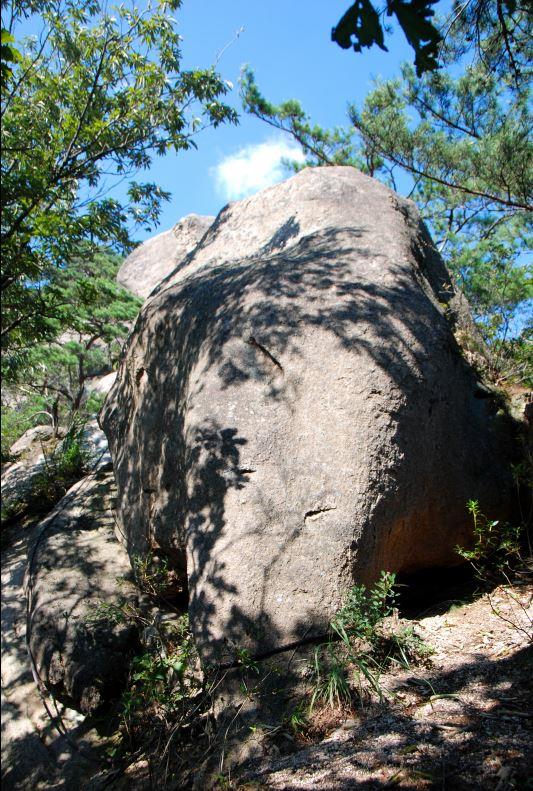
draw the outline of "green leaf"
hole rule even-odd
[[[346,12],[331,33],[332,40],[344,49],[352,48],[359,53],[363,47],[370,47],[375,43],[383,50],[387,51],[384,42],[383,30],[379,20],[379,16],[374,7],[368,0],[357,0]]]
[[[141,13],[136,7],[117,6],[109,16],[104,3],[74,4],[68,0],[59,0],[51,13],[48,0],[36,0],[28,10],[24,4],[13,4],[13,29],[2,31],[2,86],[9,81],[11,90],[3,93],[2,154],[2,273],[4,320],[2,340],[4,370],[12,370],[21,350],[54,336],[51,321],[64,321],[65,311],[52,301],[50,288],[43,299],[42,289],[67,270],[73,257],[84,244],[126,253],[134,247],[136,230],[156,227],[163,202],[171,196],[156,185],[131,183],[129,197],[125,201],[100,196],[103,179],[107,188],[149,167],[154,156],[164,154],[170,147],[179,152],[192,146],[193,127],[236,122],[236,112],[222,101],[229,86],[213,69],[182,71],[178,24],[167,15],[169,3],[152,3]],[[35,38],[25,41],[21,53],[12,46],[31,11]],[[11,85],[16,63],[21,79]]]
[[[411,0],[407,2],[403,0],[389,0],[387,7],[387,14],[395,14],[408,42],[415,51],[415,64],[417,76],[428,71],[433,71],[438,68],[437,58],[438,52],[438,46],[442,39],[441,33],[428,21],[434,16],[434,11],[430,8],[439,0]]]

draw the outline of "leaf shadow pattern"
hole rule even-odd
[[[367,238],[365,227],[329,228],[302,238],[293,247],[200,271],[176,285],[156,291],[139,317],[116,386],[101,415],[120,483],[118,508],[127,527],[130,556],[154,549],[168,556],[177,570],[188,576],[192,628],[208,660],[225,658],[227,646],[246,644],[253,655],[278,644],[284,612],[297,638],[312,628],[322,633],[331,613],[325,605],[321,614],[313,602],[288,603],[276,613],[271,593],[285,558],[297,559],[304,550],[302,516],[317,507],[311,499],[316,482],[310,479],[301,498],[289,503],[294,459],[278,456],[276,493],[265,489],[255,496],[253,513],[246,504],[239,510],[234,494],[253,489],[257,477],[259,409],[264,409],[266,423],[281,409],[287,422],[295,419],[304,384],[292,371],[297,367],[321,376],[336,353],[349,356],[354,366],[347,384],[355,386],[360,359],[371,368],[360,412],[376,403],[395,454],[388,468],[380,466],[379,449],[369,461],[368,499],[328,510],[335,530],[344,531],[344,555],[331,555],[331,563],[342,568],[346,585],[366,572],[360,558],[372,558],[368,576],[394,562],[397,569],[408,568],[417,535],[418,561],[431,561],[451,522],[468,531],[464,502],[476,492],[499,508],[510,480],[496,434],[498,419],[493,403],[475,398],[476,377],[462,359],[440,302],[450,302],[455,290],[439,257],[428,246],[427,234],[421,225],[418,236],[387,258],[386,244]],[[257,594],[252,604],[245,586],[225,564],[230,546],[236,558],[247,547],[241,561],[243,576],[255,575]],[[271,550],[265,551],[265,519],[281,524]],[[340,410],[325,410],[322,418],[332,435]],[[357,403],[345,422],[356,440]],[[438,499],[437,490],[455,491],[455,501]],[[386,384],[392,397],[385,408],[379,403]],[[316,339],[328,344],[326,360],[321,359]],[[501,482],[500,492],[486,483],[494,473]],[[428,278],[415,261],[422,256],[432,275]],[[232,413],[230,404],[240,396],[245,406]],[[280,362],[279,368],[257,347],[261,346]],[[433,524],[432,531],[422,535],[420,524]],[[401,516],[391,526],[391,508]],[[232,497],[233,511],[228,525],[228,502]],[[448,455],[442,452],[448,442],[454,444]],[[257,400],[246,410],[247,395]],[[417,437],[410,446],[405,437]],[[496,432],[486,432],[488,422]]]
[[[86,479],[75,485],[46,520],[31,528],[18,531],[13,543],[2,552],[2,788],[19,789],[44,787],[77,788],[91,776],[105,758],[106,743],[96,744],[94,736],[95,718],[89,717],[80,722],[80,716],[56,699],[46,696],[49,712],[48,716],[32,675],[25,639],[32,644],[41,678],[54,688],[54,681],[47,677],[53,658],[65,661],[64,671],[71,674],[73,696],[80,697],[84,688],[93,681],[98,651],[92,651],[95,660],[92,679],[83,673],[84,657],[66,657],[65,640],[81,624],[79,615],[85,613],[88,599],[105,595],[94,583],[104,580],[107,591],[115,588],[116,566],[106,558],[107,550],[114,558],[117,552],[109,511],[101,511],[102,499],[109,495],[109,472],[98,472],[93,488],[87,492]],[[32,585],[28,575],[28,558],[37,576],[34,592],[34,608],[27,612],[26,594]],[[110,668],[111,674],[120,675],[126,670],[127,652],[123,651]],[[93,509],[92,522],[77,519],[80,502],[89,510]],[[78,567],[77,585],[72,586],[72,571]],[[98,538],[100,553],[95,546],[95,529],[100,531]],[[62,687],[62,678],[56,678],[57,686]],[[127,572],[128,566],[125,562],[122,569]]]
[[[411,788],[428,787],[462,791],[475,788],[527,788],[533,767],[530,744],[533,713],[528,708],[532,690],[530,671],[533,647],[527,646],[514,651],[511,656],[496,660],[483,656],[470,656],[450,670],[423,671],[418,704],[405,707],[393,697],[362,712],[346,730],[337,731],[324,740],[296,750],[278,737],[278,745],[287,755],[277,758],[264,749],[262,759],[242,766],[237,776],[241,783],[259,783],[261,787],[291,789],[318,785],[327,773],[327,788],[333,791],[347,791],[354,788],[373,789],[400,787]]]
[[[42,681],[58,700],[87,714],[117,698],[125,681],[130,657],[137,645],[135,629],[125,624],[114,624],[104,618],[89,618],[101,601],[118,602],[121,595],[116,579],[129,575],[128,557],[120,546],[114,531],[115,524],[112,510],[116,488],[112,471],[102,469],[75,485],[40,526],[40,532],[29,558],[25,592],[28,599],[27,641]]]

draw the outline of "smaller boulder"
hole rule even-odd
[[[41,501],[41,483],[47,471],[47,457],[52,455],[60,439],[54,436],[52,426],[40,425],[27,430],[10,448],[10,456],[13,461],[3,465],[1,477],[2,509],[2,522],[3,526],[23,517],[29,512],[35,511],[42,514]],[[60,437],[64,436],[64,430],[60,429]]]
[[[76,464],[69,463],[66,468],[62,467],[63,454],[69,447],[70,436],[64,428],[59,428],[56,437],[51,427],[39,426],[28,430],[9,450],[14,461],[3,467],[1,479],[2,501],[2,525],[6,526],[12,523],[28,517],[42,517],[57,503],[71,485],[89,472],[110,464],[111,460],[106,436],[99,427],[95,417],[84,425],[79,437],[81,454]]]
[[[120,695],[128,670],[129,658],[137,646],[136,630],[121,618],[121,606],[125,600],[134,599],[133,586],[121,585],[116,581],[131,575],[131,568],[127,554],[116,537],[113,511],[116,488],[112,471],[102,469],[76,483],[41,524],[37,540],[29,556],[26,583],[29,616],[28,629],[28,643],[39,675],[44,684],[59,700],[85,714],[92,713]]]
[[[17,459],[22,456],[29,456],[42,454],[42,443],[53,440],[54,434],[54,428],[50,425],[37,425],[27,430],[11,447],[9,453],[12,458]]]
[[[117,275],[117,282],[132,293],[143,298],[147,298],[157,285],[177,268],[182,260],[186,258],[195,248],[215,219],[214,217],[191,214],[183,218],[171,229],[161,233],[139,245],[124,261]]]

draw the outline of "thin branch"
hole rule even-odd
[[[2,108],[0,117],[3,117],[18,89],[40,58],[48,40],[51,34],[51,30],[49,30],[46,35],[36,56],[25,71],[20,77],[13,87],[11,91],[2,104]]]
[[[89,93],[83,110],[78,121],[77,127],[57,170],[57,176],[59,177],[70,157],[71,153],[78,138],[90,108],[94,98],[107,53],[108,45],[115,39],[111,38],[104,41],[100,55],[100,57],[91,88]]]
[[[283,123],[277,123],[273,121],[267,116],[265,116],[257,111],[251,109],[251,113],[272,127],[285,132],[293,136],[294,139],[313,154],[321,161],[325,164],[331,166],[335,164],[327,155],[317,149],[308,142],[305,142],[302,136],[297,133],[293,128],[288,128],[283,125]]]
[[[497,0],[496,6],[498,18],[502,30],[505,48],[509,57],[509,61],[514,73],[515,84],[518,88],[519,82],[520,74],[513,56],[509,39],[509,33],[501,5],[501,0]]]
[[[479,135],[470,129],[452,121],[451,119],[447,118],[438,112],[427,102],[418,95],[415,100],[415,107],[417,102],[421,105],[437,119],[443,122],[446,127],[451,127],[464,134],[470,137],[474,137],[476,139],[480,139],[480,135]]]

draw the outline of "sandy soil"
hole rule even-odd
[[[410,789],[518,789],[533,788],[532,718],[533,654],[532,648],[533,586],[524,584],[512,589],[498,588],[471,603],[419,619],[416,623],[417,631],[435,651],[427,665],[388,673],[380,679],[387,696],[385,701],[350,711],[316,712],[314,730],[327,730],[325,738],[310,744],[300,743],[291,755],[275,758],[276,748],[260,762],[230,787],[242,789],[324,789],[332,790],[397,788]]]

